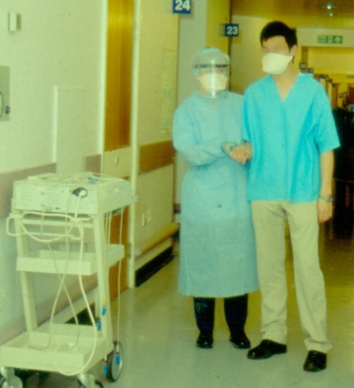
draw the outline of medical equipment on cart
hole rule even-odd
[[[113,341],[108,282],[108,270],[125,256],[123,244],[110,244],[110,225],[113,214],[123,213],[124,208],[137,200],[131,190],[130,182],[123,179],[95,174],[90,172],[84,172],[73,175],[55,174],[43,174],[15,182],[12,203],[12,210],[7,220],[7,230],[9,235],[16,237],[18,255],[16,269],[20,272],[25,316],[26,331],[0,347],[0,388],[22,388],[22,380],[14,374],[14,369],[57,372],[69,376],[77,376],[79,387],[92,388],[103,385],[87,372],[99,361],[105,360],[104,370],[108,380],[114,381],[118,379],[122,366],[122,347],[118,341]],[[38,273],[50,275],[55,274],[59,277],[59,288],[53,306],[50,321],[39,324],[36,308],[36,297],[33,276]],[[82,297],[73,302],[66,285],[67,276],[78,278]],[[89,314],[92,326],[79,325],[76,314],[86,308]],[[57,312],[58,300],[64,291],[69,301],[69,306],[61,311]],[[74,315],[76,325],[64,323]],[[90,307],[94,302],[96,317],[94,317]]]

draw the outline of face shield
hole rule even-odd
[[[194,74],[199,84],[199,91],[201,95],[212,97],[218,97],[223,95],[223,91],[227,90],[229,77],[229,65],[230,61],[228,56],[217,48],[207,48],[197,53],[194,63]]]

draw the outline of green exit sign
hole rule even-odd
[[[343,36],[337,35],[318,35],[318,40],[316,41],[320,44],[343,44]]]

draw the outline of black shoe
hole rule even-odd
[[[198,338],[196,342],[197,346],[201,348],[208,349],[212,348],[213,342],[213,338],[212,331],[200,331],[199,337]]]
[[[250,359],[265,359],[269,358],[275,354],[287,353],[287,347],[285,344],[281,344],[270,340],[262,340],[262,342],[256,347],[252,349],[248,352],[247,357]]]
[[[231,341],[236,348],[241,349],[249,349],[251,345],[249,340],[244,332],[240,332],[242,333],[231,333],[231,336],[229,340]]]
[[[303,367],[305,371],[315,372],[323,370],[326,368],[326,364],[327,356],[325,353],[320,352],[311,350],[312,351],[309,351]]]

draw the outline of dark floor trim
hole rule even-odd
[[[164,251],[155,258],[150,261],[136,271],[135,276],[135,282],[136,288],[142,284],[166,265],[173,260],[174,257],[172,253],[172,246]]]

